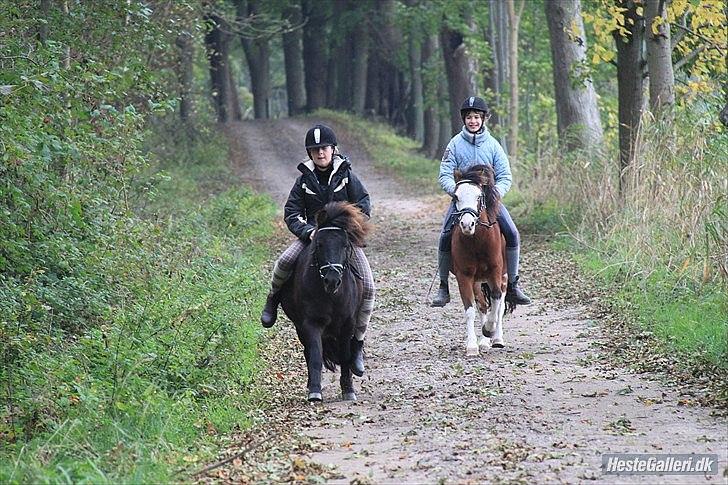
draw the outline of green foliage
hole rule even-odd
[[[174,106],[174,73],[162,66],[181,22],[169,11],[191,7],[184,1],[154,12],[143,2],[70,2],[66,13],[53,1],[46,16],[36,2],[0,2],[0,87],[0,447],[0,482],[155,482],[172,480],[174,471],[205,453],[205,444],[216,433],[246,422],[245,408],[256,363],[257,327],[253,313],[266,278],[261,273],[273,209],[271,202],[244,190],[228,190],[233,177],[225,167],[228,149],[222,139],[190,127],[165,126],[158,120]],[[45,42],[36,41],[43,30]]]
[[[104,274],[114,285],[107,290],[114,298],[106,318],[70,339],[67,334],[40,347],[37,341],[46,337],[28,333],[22,336],[33,342],[13,364],[3,383],[13,390],[11,415],[5,417],[6,467],[0,467],[0,480],[22,482],[64,479],[100,482],[135,481],[168,481],[175,468],[205,455],[198,452],[190,454],[190,442],[198,440],[195,449],[218,433],[246,423],[245,408],[256,366],[258,330],[255,314],[266,278],[261,269],[268,255],[265,242],[271,233],[271,221],[274,209],[270,201],[243,190],[230,190],[208,200],[203,200],[211,187],[220,188],[226,158],[225,146],[218,141],[191,151],[207,157],[179,170],[167,162],[168,173],[159,186],[153,206],[146,208],[147,220],[131,219],[112,235],[114,249],[104,255]],[[176,191],[166,186],[177,182],[190,191]]]

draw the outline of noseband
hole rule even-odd
[[[477,210],[468,207],[458,211],[453,212],[453,215],[457,216],[455,223],[459,222],[464,214],[471,214],[475,217],[477,225],[485,226],[487,228],[493,227],[497,221],[491,222],[487,213],[486,216],[489,222],[483,222],[480,220],[480,216],[485,205],[484,203],[485,197],[484,188],[475,182],[470,180],[462,180],[456,183],[456,188],[463,184],[471,184],[479,187],[481,191],[481,195],[478,197],[477,206]]]
[[[314,261],[313,265],[318,266],[319,275],[323,279],[327,270],[330,269],[334,270],[340,277],[348,267],[348,255],[344,264],[325,262],[327,264],[319,265],[317,253],[318,243],[314,237],[315,250],[314,251]],[[344,232],[346,236],[348,249],[351,250],[351,244],[349,241],[348,235],[344,229],[339,227],[331,226],[318,229],[316,233],[327,230],[339,230]]]

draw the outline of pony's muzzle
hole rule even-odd
[[[327,272],[324,276],[323,281],[325,291],[329,294],[334,294],[340,287],[342,283],[341,275],[337,272],[332,270]]]
[[[462,231],[465,235],[472,236],[475,232],[475,230],[477,219],[473,216],[469,214],[464,214],[459,223],[460,227]]]

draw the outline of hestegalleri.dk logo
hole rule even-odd
[[[604,474],[635,475],[713,475],[718,473],[718,454],[652,454],[616,453],[616,454],[602,454],[602,470]]]

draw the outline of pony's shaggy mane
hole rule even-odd
[[[456,182],[466,180],[477,184],[482,187],[485,197],[485,203],[487,214],[490,220],[495,220],[499,210],[500,197],[497,189],[495,185],[494,174],[492,166],[488,164],[482,164],[471,167],[467,172],[455,171],[455,178]]]
[[[371,226],[367,219],[366,215],[355,205],[345,202],[328,202],[316,215],[316,221],[319,228],[332,226],[344,229],[347,233],[352,244],[360,247],[364,247],[366,237],[371,230]]]

